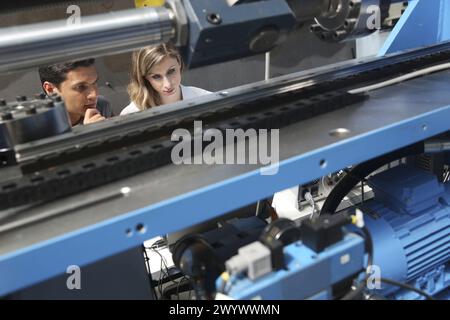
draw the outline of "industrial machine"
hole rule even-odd
[[[442,0],[411,0],[395,26],[390,25],[390,7],[404,1],[372,0],[281,0],[239,1],[173,0],[160,7],[135,9],[84,17],[80,24],[67,25],[66,20],[14,27],[0,32],[0,72],[5,72],[65,60],[123,52],[163,41],[173,41],[180,49],[190,68],[270,51],[295,29],[305,25],[326,42],[348,41],[369,35],[383,28],[393,28],[378,57],[364,58],[295,73],[222,91],[191,101],[182,101],[160,109],[115,118],[90,126],[70,128],[59,97],[18,97],[16,102],[0,101],[0,160],[0,297],[14,297],[62,276],[63,281],[52,285],[53,290],[67,290],[65,278],[69,266],[89,267],[139,248],[145,239],[176,232],[254,203],[263,203],[276,192],[299,185],[295,201],[310,201],[313,212],[296,221],[279,218],[275,212],[248,220],[224,224],[219,229],[184,237],[174,250],[175,264],[191,281],[198,298],[230,297],[237,299],[449,299],[450,220],[448,174],[450,98],[448,92],[450,49],[450,3]],[[171,153],[177,142],[172,133],[181,127],[192,136],[192,146],[200,146],[193,157],[201,157],[208,146],[205,131],[214,128],[225,134],[230,129],[253,130],[253,135],[279,130],[270,143],[278,146],[277,162],[249,164],[208,164],[182,165],[173,163]],[[358,200],[342,208],[339,203],[359,185],[369,185],[372,196],[364,198],[364,187]],[[233,140],[232,146],[244,148],[249,137]],[[220,147],[214,154],[225,157],[228,148]],[[326,193],[319,190],[321,181],[329,181]],[[315,209],[319,194],[324,202]],[[198,131],[195,121],[202,121],[203,127]],[[139,288],[145,297],[150,295],[145,288]]]
[[[286,224],[275,233],[263,235],[260,241],[240,249],[238,254],[226,262],[226,271],[217,282],[218,290],[236,299],[398,299],[402,300],[419,299],[448,299],[448,237],[449,219],[446,184],[440,183],[435,175],[412,166],[401,165],[379,173],[368,180],[376,195],[373,199],[357,206],[360,217],[364,216],[364,222],[359,220],[359,228],[351,224],[358,224],[357,214],[350,215],[347,211],[333,215],[325,214],[316,219],[304,221],[300,228]],[[267,239],[292,229],[297,228],[297,237],[288,241],[282,241],[284,246],[283,255],[277,257],[278,262],[274,263],[274,251],[261,244]],[[258,243],[260,247],[249,254],[245,251]],[[371,265],[366,274],[366,265]]]

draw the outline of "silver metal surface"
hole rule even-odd
[[[176,23],[174,15],[170,9],[163,7],[151,8],[131,9],[90,16],[81,16],[80,23],[75,23],[62,20],[0,29],[0,72],[8,71],[70,60],[75,58],[79,59],[129,51],[147,45],[168,41],[175,37],[175,31]]]
[[[188,20],[182,2],[178,0],[166,0],[166,7],[170,8],[174,16],[176,23],[176,37],[174,41],[175,45],[179,47],[185,46],[188,42],[189,31],[188,28]]]
[[[450,151],[450,141],[446,140],[430,140],[425,142],[424,147],[424,152],[427,153],[438,153],[446,151]]]
[[[315,24],[311,26],[311,30],[317,34],[322,40],[329,41],[339,41],[350,40],[370,34],[381,27],[380,0],[340,0],[338,7],[334,8],[335,14],[329,13],[315,17]],[[374,11],[377,7],[378,12]],[[380,20],[376,21],[378,17]]]
[[[13,146],[20,144],[68,132],[71,130],[71,127],[68,115],[65,107],[63,103],[59,102],[50,108],[38,108],[35,114],[27,116],[24,111],[19,112],[14,114],[13,120],[3,121],[0,120],[0,125],[2,132],[6,132],[3,137],[8,137]]]
[[[66,198],[23,211],[17,218],[24,218],[31,214],[38,214],[66,207],[71,207],[75,204],[104,196],[118,191],[125,186],[129,187],[130,191],[126,199],[120,198],[114,199],[77,210],[25,227],[0,234],[0,255],[97,223],[113,218],[143,207],[160,202],[191,191],[206,187],[212,184],[253,171],[260,166],[252,165],[166,165],[166,166]],[[309,153],[320,149],[370,132],[376,134],[380,129],[394,126],[405,121],[450,105],[450,96],[448,92],[448,83],[450,79],[450,71],[426,76],[370,93],[370,99],[360,103],[301,122],[280,129],[280,162],[297,155]],[[350,131],[344,139],[328,134],[336,128],[345,128]],[[335,158],[326,159],[329,166],[343,156],[335,153]],[[298,183],[308,182],[302,178],[304,172],[298,171]],[[426,130],[432,130],[433,124],[428,122]],[[361,154],[364,150],[349,151]],[[152,225],[147,225],[151,234]],[[223,200],[232,202],[233,198]],[[368,149],[375,147],[367,144]]]

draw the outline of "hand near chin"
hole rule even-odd
[[[105,120],[105,119],[96,108],[91,108],[86,110],[83,122],[83,124],[89,124]]]

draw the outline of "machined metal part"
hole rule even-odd
[[[176,29],[174,42],[177,47],[185,46],[188,42],[189,33],[188,26],[188,22],[185,10],[180,0],[166,0],[165,5],[168,9],[169,8],[174,16],[174,20],[176,21],[175,27]]]
[[[315,22],[310,26],[311,31],[317,35],[321,40],[332,42],[337,42],[349,40],[368,35],[381,28],[383,18],[385,18],[389,7],[384,0],[339,0],[339,5],[331,7],[334,11],[329,11],[320,15],[315,17]]]
[[[61,97],[47,98],[45,96],[38,99],[27,100],[26,96],[18,96],[17,101],[9,103],[4,106],[0,107],[0,129],[3,133],[2,138],[9,141],[12,147],[18,145],[68,132],[72,130],[66,109]]]
[[[79,59],[129,51],[144,46],[168,41],[174,39],[176,35],[176,25],[175,16],[171,10],[165,7],[131,9],[83,17],[77,22],[70,23],[66,20],[62,20],[0,29],[0,72],[8,71],[70,60],[75,58]]]
[[[295,16],[285,0],[258,1],[246,2],[231,7],[224,1],[194,0],[184,0],[183,4],[189,21],[189,44],[182,49],[187,65],[192,68],[252,55],[268,51],[284,41],[290,31],[294,29],[296,22]]]

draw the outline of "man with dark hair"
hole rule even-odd
[[[72,126],[80,124],[87,124],[101,121],[108,117],[112,117],[112,110],[107,100],[98,95],[98,75],[94,63],[95,59],[86,59],[88,60],[73,61],[51,65],[39,68],[39,74],[42,86],[46,94],[51,95],[56,93],[62,97],[69,115]]]

